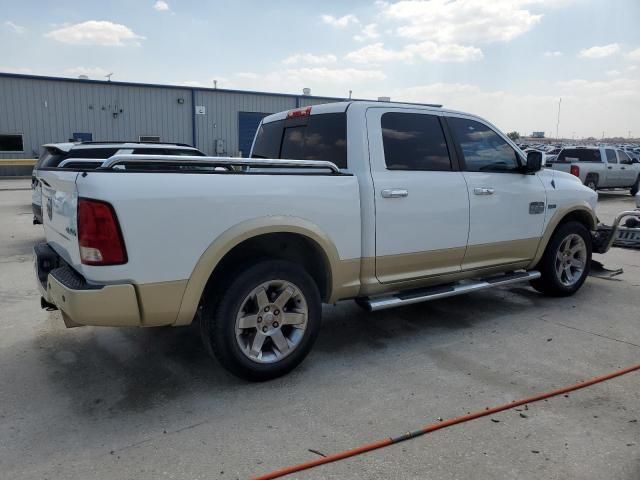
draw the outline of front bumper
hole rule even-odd
[[[640,248],[640,228],[634,227],[620,226],[623,219],[633,219],[640,220],[640,209],[633,211],[623,211],[616,216],[611,227],[604,225],[599,225],[593,236],[593,251],[596,253],[606,253],[612,246],[632,248]]]
[[[46,244],[39,244],[34,247],[34,260],[38,287],[45,304],[53,305],[61,311],[66,327],[72,327],[85,325],[100,326],[141,326],[140,310],[135,288],[132,284],[104,285],[89,284],[83,277],[62,260],[60,256],[50,247]]]

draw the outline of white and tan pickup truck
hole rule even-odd
[[[572,174],[541,168],[540,152],[523,153],[492,124],[476,116],[432,106],[357,101],[313,106],[267,116],[260,125],[250,159],[151,155],[115,155],[96,170],[40,170],[46,241],[35,248],[35,265],[44,308],[59,308],[67,326],[178,326],[200,321],[203,342],[229,371],[248,380],[265,380],[289,372],[307,356],[321,325],[321,304],[353,299],[371,311],[529,281],[538,291],[555,296],[571,295],[579,289],[588,274],[597,225],[595,213],[597,195]]]

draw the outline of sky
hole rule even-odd
[[[562,97],[558,132],[564,138],[640,136],[640,0],[511,0],[289,1],[101,0],[14,1],[0,0],[0,71],[72,77],[85,75],[98,80],[113,72],[112,80],[212,87],[215,79],[219,88],[298,93],[307,86],[314,95],[362,98],[387,96],[396,101],[432,103],[481,115],[505,131],[515,130],[525,135],[538,130],[555,137],[559,101]]]

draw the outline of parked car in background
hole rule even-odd
[[[204,156],[205,154],[199,150],[186,144],[145,142],[69,142],[65,143],[54,143],[43,145],[41,154],[32,172],[32,179],[31,183],[33,219],[34,224],[42,224],[41,184],[37,174],[43,169],[66,168],[74,168],[81,165],[85,168],[95,168],[101,165],[103,161],[116,154],[178,155]]]
[[[622,150],[609,147],[572,147],[563,149],[552,163],[547,162],[547,167],[571,173],[580,179],[585,185],[594,190],[618,188],[628,188],[632,196],[638,193],[640,180],[640,164],[632,159]]]
[[[567,173],[542,168],[540,152],[523,153],[492,124],[476,116],[432,106],[393,103],[352,101],[306,107],[268,116],[260,123],[249,159],[205,157],[184,159],[190,174],[176,174],[173,156],[143,175],[136,173],[150,161],[145,155],[116,155],[94,171],[42,170],[43,199],[51,213],[44,217],[47,243],[36,246],[36,270],[43,307],[60,309],[66,325],[138,326],[187,325],[198,319],[204,345],[232,373],[251,380],[266,380],[287,373],[304,359],[318,335],[323,304],[352,299],[369,310],[379,310],[527,281],[547,296],[573,295],[587,278],[591,257],[597,195]]]

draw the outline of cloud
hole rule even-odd
[[[428,41],[407,45],[401,50],[386,49],[381,42],[371,44],[349,53],[345,57],[346,60],[364,64],[369,63],[373,64],[390,61],[400,61],[411,62],[417,59],[433,62],[463,62],[480,60],[484,57],[482,51],[478,48],[471,46],[465,46],[454,44],[439,44]]]
[[[640,48],[636,48],[636,49],[629,52],[625,54],[625,58],[632,61],[640,61]]]
[[[28,67],[16,67],[6,66],[0,65],[0,72],[10,73],[25,74],[35,74],[34,70]]]
[[[8,27],[10,29],[15,33],[18,34],[22,34],[26,32],[26,28],[11,21],[8,20],[4,22],[4,26]]]
[[[546,51],[548,52],[544,52],[544,57],[559,57],[563,56],[563,53],[560,51]]]
[[[72,76],[76,77],[81,75],[85,75],[89,77],[97,78],[101,79],[111,72],[101,67],[90,67],[78,66],[76,67],[64,69],[62,73],[67,76]]]
[[[321,20],[325,23],[332,26],[336,28],[345,28],[351,24],[355,24],[360,23],[356,16],[352,14],[348,14],[341,17],[337,17],[330,15],[321,15]]]
[[[381,36],[380,35],[377,30],[378,25],[374,22],[363,27],[361,33],[354,36],[354,40],[361,42],[363,41],[375,39]]]
[[[596,59],[607,57],[616,54],[620,52],[621,48],[620,44],[616,43],[600,46],[593,46],[593,47],[580,50],[578,56],[579,58]]]
[[[555,132],[558,98],[562,95],[562,112],[560,128],[560,135],[570,136],[574,131],[580,136],[601,136],[602,132],[601,118],[607,118],[606,135],[626,135],[630,126],[640,123],[640,79],[617,77],[600,81],[588,81],[581,78],[549,85],[548,89],[542,89],[536,94],[484,89],[472,84],[452,83],[436,83],[399,89],[388,92],[394,100],[424,103],[442,103],[445,107],[478,114],[492,122],[504,131],[516,130],[526,134],[538,130]]]
[[[426,61],[439,62],[465,62],[482,60],[484,56],[480,48],[472,46],[466,46],[455,44],[438,44],[428,41],[420,43],[406,46],[405,50]]]
[[[614,77],[614,76],[618,76],[622,73],[619,70],[613,69],[605,72],[607,76]]]
[[[45,36],[60,42],[73,45],[88,45],[111,46],[138,45],[138,40],[146,38],[136,34],[128,26],[107,21],[101,21],[91,20],[80,23],[63,27],[52,31],[45,34]]]
[[[243,89],[273,92],[287,92],[300,93],[304,87],[309,87],[315,95],[347,97],[349,88],[363,87],[369,84],[375,84],[386,79],[386,75],[382,71],[371,69],[343,68],[313,67],[304,67],[273,71],[264,73],[250,72],[244,72],[236,74],[230,79],[227,88],[234,89]]]
[[[158,0],[153,4],[153,9],[160,12],[166,12],[170,11],[170,8],[167,2],[163,0]]]
[[[345,57],[345,59],[356,63],[377,63],[395,60],[411,60],[413,57],[413,53],[405,50],[398,51],[385,48],[383,43],[379,42],[377,43],[371,44],[349,53]]]
[[[542,15],[533,13],[524,7],[528,4],[542,4],[547,2],[519,0],[440,0],[418,1],[402,0],[393,4],[381,3],[382,14],[385,18],[403,23],[395,30],[399,36],[416,40],[425,40],[440,43],[506,42],[526,33],[541,21]]]
[[[283,60],[282,63],[287,65],[303,63],[313,65],[319,65],[333,63],[337,62],[337,57],[332,54],[325,54],[317,55],[309,53],[303,53],[299,54],[295,54],[288,57]]]

